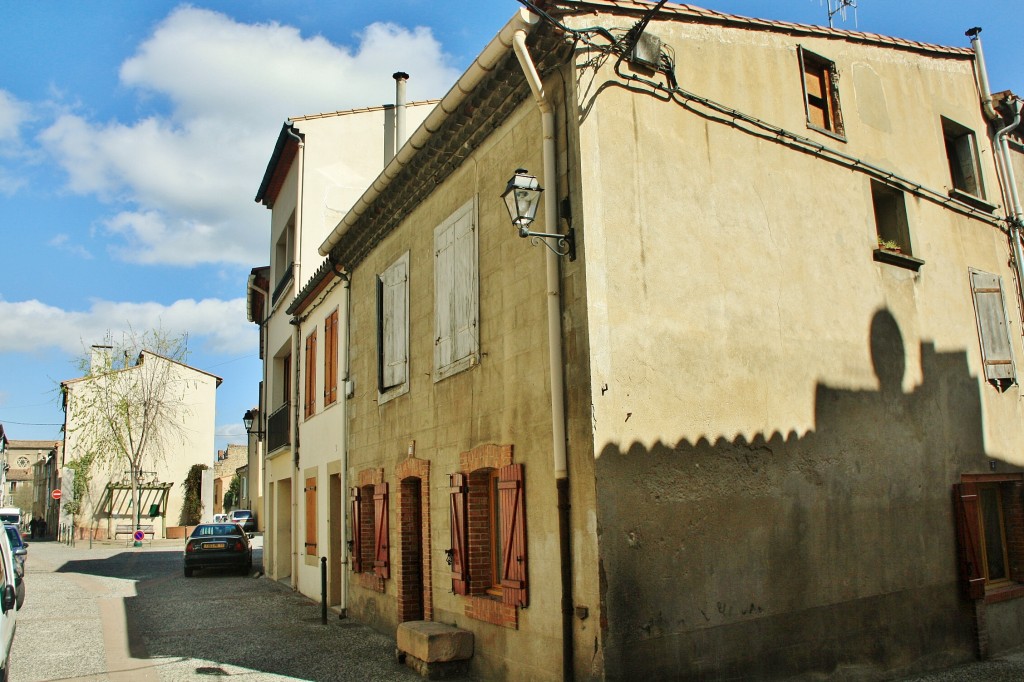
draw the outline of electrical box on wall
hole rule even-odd
[[[658,70],[660,63],[662,47],[662,40],[656,36],[645,32],[641,34],[634,44],[629,56],[629,60],[632,65],[654,70]]]

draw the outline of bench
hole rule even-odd
[[[117,524],[115,529],[114,538],[117,539],[118,537],[123,535],[128,537],[130,541],[134,539],[135,528],[133,524]],[[139,530],[143,532],[150,542],[152,542],[154,535],[154,525],[150,524],[140,524],[138,531]]]

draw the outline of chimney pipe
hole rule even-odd
[[[384,164],[386,167],[396,153],[395,144],[396,134],[395,105],[387,103],[384,107]]]
[[[409,74],[402,72],[397,72],[392,75],[396,82],[396,142],[395,147],[396,151],[402,148],[406,140],[406,82],[409,78]]]

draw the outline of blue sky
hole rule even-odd
[[[66,3],[7,2],[0,5],[0,216],[4,258],[0,278],[0,421],[11,439],[59,439],[62,414],[54,387],[75,375],[73,359],[106,336],[158,326],[189,334],[190,364],[224,378],[218,397],[216,448],[245,441],[240,416],[255,403],[260,373],[256,328],[244,318],[245,281],[251,267],[269,263],[269,211],[253,202],[282,122],[291,116],[382,104],[393,100],[393,71],[409,71],[409,99],[439,98],[520,5],[514,0],[390,0],[336,3],[251,1],[174,3],[155,0],[110,0]],[[835,26],[954,46],[969,46],[964,30],[981,25],[992,88],[1024,94],[1024,19],[1017,0],[862,0]],[[827,25],[826,0],[708,1],[701,5],[734,14]]]

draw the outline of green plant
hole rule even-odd
[[[185,526],[198,524],[201,518],[203,507],[201,498],[202,472],[210,467],[204,464],[196,464],[191,467],[184,483],[184,498],[180,518],[180,523]]]
[[[880,237],[878,239],[878,244],[879,248],[887,250],[897,251],[901,251],[901,247],[899,243],[892,239],[887,240]]]
[[[241,478],[237,473],[231,480],[231,481],[227,490],[224,495],[223,504],[225,511],[232,509],[237,505],[240,500],[241,482]]]

